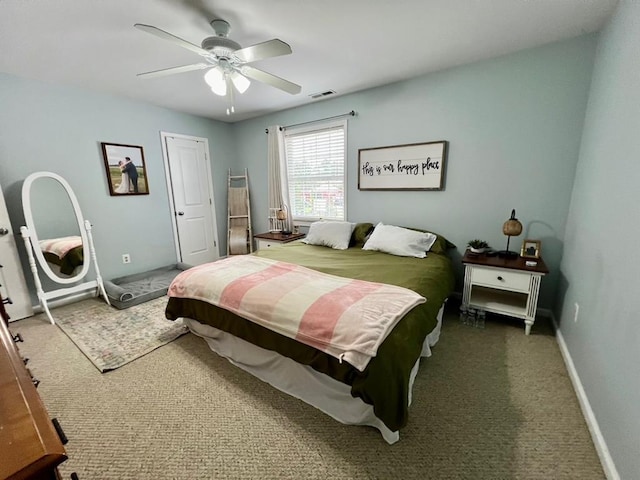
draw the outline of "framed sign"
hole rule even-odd
[[[129,195],[142,195],[149,194],[148,182],[143,150],[141,146],[106,143],[101,143],[110,195],[112,196]]]
[[[444,186],[444,176],[448,141],[444,141],[383,147],[359,149],[358,156],[358,190],[442,190]]]

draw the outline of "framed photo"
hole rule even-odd
[[[536,259],[540,257],[541,241],[537,240],[525,239],[522,246],[521,253],[521,257],[528,258],[536,258]]]
[[[143,148],[139,146],[108,143],[101,142],[108,184],[111,196],[131,195],[145,195],[149,193],[148,181],[144,157]]]
[[[433,142],[361,149],[358,152],[358,190],[443,190],[446,159],[448,142],[444,141]]]

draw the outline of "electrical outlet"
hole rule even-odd
[[[579,309],[579,305],[576,301],[574,304],[574,322],[578,322]]]
[[[123,264],[127,264],[131,263],[131,259],[129,254],[123,254],[122,256],[122,260]]]

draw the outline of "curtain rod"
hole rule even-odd
[[[295,124],[280,127],[281,131],[287,128],[295,127],[317,122],[335,119],[344,117],[349,116],[355,116],[356,112],[353,109],[352,111],[342,114],[324,118]],[[265,131],[268,135],[268,127]]]

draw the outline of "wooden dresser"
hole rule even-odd
[[[24,479],[59,479],[56,467],[67,458],[62,442],[42,402],[24,362],[19,353],[15,342],[4,321],[0,318],[0,480],[9,479],[13,480]]]

